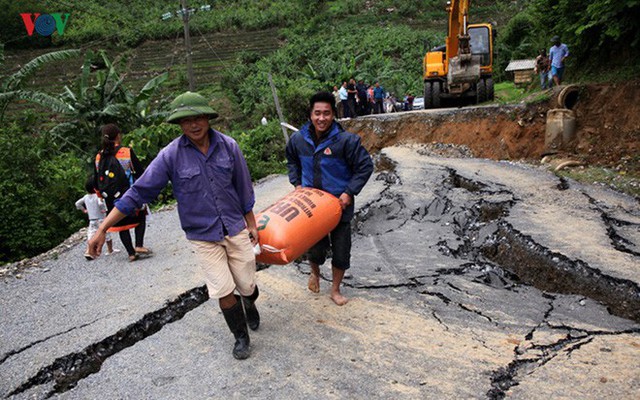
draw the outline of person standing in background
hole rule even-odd
[[[96,155],[95,162],[96,171],[94,185],[97,189],[101,187],[101,183],[105,178],[103,168],[109,157],[114,156],[124,171],[127,184],[125,188],[129,187],[143,174],[144,169],[132,149],[121,145],[122,139],[122,132],[116,124],[105,124],[101,129],[102,139],[102,150]],[[116,225],[112,228],[118,232],[122,243],[128,254],[130,262],[136,261],[142,255],[149,255],[152,251],[144,246],[144,238],[146,227],[146,207],[141,205],[138,209],[134,210]],[[115,203],[126,189],[120,191],[122,192],[112,193],[103,190],[99,192],[106,204],[108,213],[113,210]],[[133,244],[130,231],[133,227],[135,234],[135,248]]]
[[[86,195],[75,202],[75,207],[79,210],[83,211],[87,215],[89,222],[87,230],[87,243],[95,233],[106,215],[107,209],[105,202],[96,193],[94,185],[94,179],[92,175],[87,181],[85,185]],[[113,248],[113,244],[110,233],[107,233],[106,237],[107,251],[106,255],[110,255],[114,253],[118,253],[120,250]],[[93,260],[93,258],[87,251],[84,256],[88,261]]]
[[[347,82],[343,81],[342,85],[339,91],[342,109],[342,118],[349,118],[353,116],[350,113],[350,107],[349,109],[348,99]]]
[[[355,79],[351,78],[348,85],[347,84],[348,101],[349,113],[351,118],[355,118],[357,115],[357,92]]]
[[[343,113],[341,108],[342,108],[341,100],[340,96],[340,92],[337,86],[333,86],[333,91],[332,93],[335,99],[335,103],[337,111],[337,118],[342,118]]]
[[[382,88],[377,80],[375,84],[374,90],[373,90],[375,106],[374,113],[376,114],[380,114],[384,113],[384,104],[385,92],[383,86]]]
[[[534,72],[538,74],[540,78],[541,87],[543,90],[550,87],[549,82],[549,58],[548,58],[545,50],[541,48],[539,55],[536,57],[535,62]]]
[[[556,35],[551,40],[554,45],[550,48],[549,52],[549,56],[551,65],[551,73],[553,81],[556,86],[561,85],[565,69],[565,62],[566,58],[570,56],[567,45],[561,42],[560,37]]]
[[[368,114],[367,88],[367,86],[361,78],[356,86],[358,101],[358,115],[363,116]]]

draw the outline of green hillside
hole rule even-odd
[[[82,195],[83,182],[91,170],[91,160],[99,146],[98,128],[105,123],[118,122],[128,134],[126,139],[143,160],[149,161],[178,131],[162,122],[168,101],[188,88],[182,20],[175,15],[178,1],[113,0],[109,1],[28,0],[19,2],[2,0],[3,12],[0,16],[0,151],[0,208],[6,220],[0,228],[0,263],[39,253],[54,246],[85,223],[72,202]],[[351,76],[369,82],[378,80],[393,94],[422,93],[422,57],[427,49],[444,43],[447,24],[445,1],[339,0],[330,1],[290,0],[220,0],[215,2],[189,1],[195,11],[189,20],[196,89],[208,97],[222,116],[213,124],[236,138],[243,149],[254,179],[283,170],[281,131],[275,120],[276,113],[267,75],[273,76],[286,120],[298,126],[306,120],[306,103],[312,92],[328,89]],[[492,22],[498,31],[494,75],[497,81],[505,78],[503,71],[510,59],[533,58],[540,48],[548,48],[550,36],[558,34],[571,50],[566,77],[568,81],[613,79],[623,80],[640,74],[636,66],[640,58],[640,3],[636,0],[591,0],[580,2],[565,0],[500,0],[471,2],[470,22]],[[20,13],[69,13],[63,32],[46,37],[35,32],[29,37]],[[264,114],[273,122],[264,128],[258,122]]]

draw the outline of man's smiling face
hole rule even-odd
[[[313,104],[313,108],[311,111],[311,121],[315,129],[316,135],[320,136],[322,134],[326,132],[331,126],[333,122],[334,118],[333,110],[331,104],[324,102],[317,102]]]

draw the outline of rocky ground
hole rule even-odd
[[[640,208],[636,199],[603,188],[558,178],[543,168],[521,163],[472,158],[469,149],[439,144],[387,146],[376,155],[377,171],[357,200],[358,211],[354,224],[353,266],[345,282],[345,294],[352,299],[345,307],[336,307],[328,297],[327,267],[318,296],[306,290],[308,267],[304,261],[285,266],[272,266],[258,272],[262,326],[252,336],[253,355],[248,361],[235,361],[230,353],[233,341],[215,304],[209,301],[189,246],[179,228],[175,209],[151,215],[147,237],[155,256],[130,264],[122,253],[86,263],[81,243],[20,273],[21,279],[5,275],[0,296],[3,329],[0,335],[0,393],[7,398],[357,398],[609,398],[634,399],[640,397],[640,262]],[[285,177],[273,177],[255,185],[260,210],[291,190]]]

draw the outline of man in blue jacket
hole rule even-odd
[[[385,92],[383,86],[382,88],[377,80],[373,91],[374,95],[375,105],[374,113],[376,114],[380,114],[384,113],[384,104]]]
[[[326,191],[339,198],[343,211],[340,223],[330,234],[315,245],[308,252],[311,269],[308,285],[309,290],[315,293],[319,293],[320,279],[319,266],[324,263],[328,249],[332,249],[332,285],[330,297],[338,305],[346,304],[348,299],[341,294],[340,288],[345,272],[350,266],[351,240],[351,220],[354,214],[354,196],[358,195],[373,172],[373,165],[370,155],[362,145],[359,136],[345,131],[340,124],[335,121],[336,110],[333,94],[326,92],[318,92],[310,98],[310,121],[291,137],[286,148],[287,163],[290,182],[296,187],[312,187]]]

